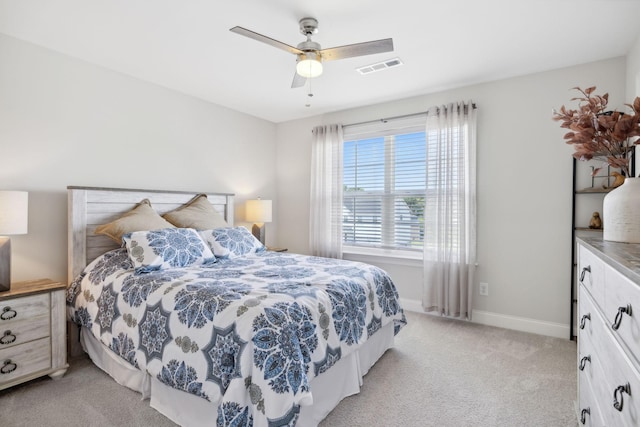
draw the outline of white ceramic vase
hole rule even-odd
[[[626,178],[623,184],[605,195],[603,206],[603,239],[610,241],[630,243],[640,243],[640,178]]]

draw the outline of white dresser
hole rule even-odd
[[[577,273],[579,282],[578,301],[578,419],[583,426],[640,426],[640,245],[610,242],[594,237],[577,239],[578,249]]]

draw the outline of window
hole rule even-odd
[[[424,222],[427,156],[427,149],[424,120],[424,116],[402,123],[394,123],[394,127],[382,124],[357,128],[345,127],[343,154],[343,194],[342,217],[343,245],[350,246],[415,251],[422,251],[424,238]]]

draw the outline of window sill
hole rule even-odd
[[[373,263],[378,262],[382,262],[391,264],[412,266],[415,267],[421,267],[423,264],[423,256],[422,252],[403,251],[379,249],[372,249],[350,246],[343,246],[343,258],[357,261]]]

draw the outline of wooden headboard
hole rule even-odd
[[[112,221],[131,209],[143,199],[149,199],[155,211],[161,215],[186,203],[199,194],[207,194],[208,199],[215,209],[222,214],[229,225],[233,225],[234,213],[233,194],[217,193],[172,191],[86,187],[68,186],[68,282],[70,283],[82,272],[83,268],[100,255],[119,246],[108,237],[94,234],[95,228],[99,225]]]

